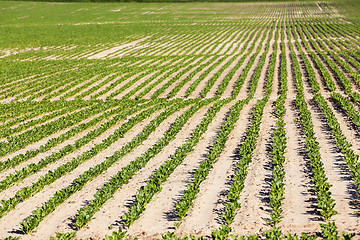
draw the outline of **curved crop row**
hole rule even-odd
[[[102,112],[116,105],[116,102],[108,102],[103,104],[99,102],[99,103],[93,105],[78,112],[75,112],[66,116],[64,116],[56,120],[40,126],[35,127],[30,130],[23,133],[17,136],[13,136],[8,138],[8,142],[0,142],[0,156],[4,156],[9,153],[16,151],[49,135],[71,126],[91,116]]]
[[[73,184],[54,193],[54,195],[45,203],[40,207],[34,210],[32,215],[27,217],[21,224],[21,228],[24,233],[29,233],[40,224],[40,223],[46,216],[52,212],[67,199],[73,194],[83,188],[85,184],[92,180],[110,167],[128,153],[133,150],[149,137],[149,136],[157,127],[162,122],[168,117],[182,108],[194,103],[197,100],[189,100],[176,103],[175,105],[167,109],[147,125],[140,134],[139,134],[110,157],[96,166],[90,168],[75,179],[73,180]],[[109,136],[108,140],[103,141],[103,143],[95,146],[92,150],[81,155],[78,162],[74,161],[69,162],[67,168],[76,168],[81,160],[92,157],[110,145],[119,138],[124,136],[125,131],[131,130],[125,123],[124,126],[125,129],[120,129],[113,134]],[[135,117],[134,122],[130,121],[128,122],[132,124],[141,121],[150,116],[149,115],[174,102],[175,101],[159,104],[158,106],[147,111],[147,114],[139,114],[139,117]],[[68,172],[68,169],[64,167],[65,172]]]
[[[155,101],[143,105],[137,106],[133,103],[124,104],[118,108],[104,114],[71,130],[65,134],[67,138],[76,134],[96,124],[102,120],[116,114],[112,119],[106,122],[96,129],[92,130],[83,137],[75,141],[73,145],[69,144],[65,146],[58,151],[42,159],[37,164],[30,164],[12,174],[8,175],[4,180],[0,181],[0,192],[10,187],[15,183],[20,181],[44,168],[71,153],[79,149],[100,135],[120,121],[128,116],[155,104]],[[20,155],[1,163],[0,170],[4,170],[15,166],[28,159],[31,154]],[[64,138],[50,139],[53,144],[57,141],[64,141]],[[46,145],[42,148],[47,150],[50,146]],[[36,150],[32,150],[34,156]],[[132,109],[128,110],[127,109],[132,107]]]
[[[161,103],[150,109],[144,111],[132,118],[118,129],[114,133],[110,135],[100,144],[96,145],[91,149],[83,153],[65,164],[60,166],[54,170],[50,171],[39,179],[39,180],[28,187],[23,188],[16,193],[13,197],[5,201],[4,200],[1,202],[2,206],[0,209],[0,217],[2,217],[8,212],[21,202],[24,201],[35,194],[41,190],[46,186],[52,183],[64,175],[70,172],[76,168],[81,164],[85,162],[109,146],[113,143],[118,139],[125,136],[123,135],[130,130],[133,126],[148,117],[155,112],[172,104],[177,102],[175,101],[171,101],[173,102]]]
[[[127,166],[125,167],[115,175],[94,195],[96,197],[87,206],[78,210],[78,214],[75,219],[76,219],[75,226],[79,229],[83,227],[100,208],[107,200],[111,198],[115,191],[128,182],[128,180],[142,168],[146,165],[149,160],[154,157],[175,138],[176,134],[182,129],[185,124],[198,110],[214,101],[214,99],[210,99],[208,100],[200,101],[175,120],[170,130],[164,134],[164,136],[150,148],[139,157],[133,161]],[[192,146],[187,146],[186,148],[180,147],[184,151],[175,154],[152,175],[151,179],[144,188],[140,189],[136,197],[136,203],[131,207],[129,212],[123,217],[123,221],[125,221],[127,226],[137,219],[144,210],[146,205],[154,194],[161,189],[160,184],[165,181],[167,176],[172,172],[170,168],[174,166],[174,162],[171,166],[168,162],[173,161],[178,162],[180,155],[183,159],[186,155],[184,150],[190,151]],[[205,130],[203,126],[201,126],[202,132]],[[195,129],[196,135],[194,136],[198,137],[198,133]],[[164,165],[169,165],[168,168]]]
[[[325,172],[321,159],[319,142],[316,139],[310,111],[308,109],[304,96],[304,88],[302,82],[302,76],[297,59],[291,44],[289,44],[291,52],[291,58],[293,65],[293,69],[295,74],[296,86],[298,92],[295,103],[300,113],[300,122],[306,138],[305,145],[306,146],[305,150],[309,158],[313,177],[312,181],[314,185],[314,190],[316,191],[317,195],[318,208],[321,209],[320,214],[327,223],[325,224],[321,224],[321,229],[324,238],[337,236],[337,229],[334,222],[331,221],[331,217],[338,213],[334,209],[335,204],[330,191],[331,185],[327,182],[327,178]],[[288,31],[288,36],[290,36],[289,29]]]

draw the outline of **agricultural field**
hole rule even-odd
[[[346,16],[339,6],[332,2],[190,3],[64,3],[0,1],[0,238],[32,240],[37,239],[121,239],[125,238],[156,239],[200,238],[209,239],[360,239],[360,21]]]

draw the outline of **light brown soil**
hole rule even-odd
[[[358,218],[359,210],[356,206],[356,202],[359,197],[358,193],[355,191],[356,187],[351,179],[350,174],[340,150],[336,147],[335,140],[326,122],[324,115],[320,112],[313,99],[311,94],[312,90],[308,82],[303,78],[305,89],[304,95],[310,111],[314,126],[315,136],[320,145],[320,152],[328,181],[332,186],[330,189],[332,198],[335,200],[335,206],[334,210],[338,212],[333,218],[340,232],[341,231],[352,231],[359,227],[360,222]],[[342,117],[337,114],[337,118],[344,128]],[[331,104],[327,104],[331,107]]]
[[[231,80],[230,80],[228,85],[221,98],[224,98],[231,97],[233,90],[237,80],[241,75],[245,67],[249,61],[251,56],[251,54],[253,54],[255,50],[254,50],[249,55],[244,61],[244,62],[241,66],[235,73]],[[242,50],[245,44],[245,42],[250,41],[249,44],[253,44],[251,43],[255,40],[249,38],[252,32],[257,31],[255,30],[254,30],[250,32],[248,37],[244,40],[243,38],[239,47],[238,45],[238,49],[241,50]],[[244,54],[246,54],[247,53],[245,49]],[[254,49],[258,46],[256,44]]]
[[[223,61],[215,67],[200,83],[196,88],[189,96],[189,98],[195,98],[200,97],[200,94],[202,90],[207,84],[210,78],[211,78],[227,63],[231,60],[232,56],[229,56],[224,59],[224,58],[220,61]]]
[[[151,203],[147,205],[147,209],[144,213],[142,218],[129,229],[129,233],[133,236],[143,237],[144,236],[155,236],[158,234],[163,234],[169,231],[175,230],[174,223],[174,205],[181,195],[182,191],[185,189],[189,179],[191,179],[192,173],[204,159],[204,157],[207,152],[208,147],[212,145],[216,135],[216,133],[220,128],[223,123],[224,116],[229,109],[234,103],[230,103],[229,105],[224,107],[217,115],[208,128],[208,130],[203,137],[201,141],[194,149],[175,170],[170,176],[167,182],[163,186],[162,191],[156,195]]]
[[[58,151],[67,145],[71,144],[75,144],[76,141],[84,136],[91,131],[96,129],[106,122],[106,120],[102,120],[94,126],[61,143],[47,151],[39,154],[34,158],[32,158],[12,168],[0,173],[0,181],[4,179],[9,175],[15,173],[15,171],[20,170],[26,166],[32,163],[38,163],[40,160],[45,158],[53,153]],[[112,133],[127,120],[126,119],[121,121],[113,127],[108,129],[105,133],[92,141],[89,144],[85,145],[83,150],[82,148],[78,149],[77,153],[73,153],[72,155],[68,155],[67,157],[57,161],[59,161],[56,166],[60,166],[77,155],[80,152],[86,151],[84,149],[89,149],[96,143],[100,142],[107,136]],[[91,121],[94,118],[102,114],[102,113],[94,116],[81,122],[75,126]],[[44,169],[44,171],[56,168],[57,167],[52,166],[49,168]],[[127,119],[135,116],[135,114],[127,116]]]
[[[144,71],[133,75],[127,79],[126,79],[123,81],[118,85],[112,88],[111,90],[97,98],[99,99],[106,100],[108,96],[110,96],[112,93],[117,91],[118,90],[128,82],[134,79],[144,73],[146,71]],[[153,74],[155,74],[154,72]]]
[[[23,148],[19,150],[6,155],[0,158],[1,163],[2,162],[19,154],[24,154],[29,150],[36,149],[40,146],[43,145],[49,140],[56,137],[60,136],[60,135],[65,133],[71,129],[71,128],[79,125],[86,122],[91,121],[92,118],[88,118],[72,126],[59,131],[48,136],[34,143],[30,144]]]
[[[232,232],[237,235],[249,235],[258,234],[269,229],[267,222],[270,218],[270,214],[271,208],[268,203],[269,182],[269,178],[271,178],[272,172],[270,167],[271,165],[271,159],[269,155],[269,147],[275,125],[276,118],[274,115],[273,100],[278,90],[275,88],[270,97],[270,99],[265,106],[263,118],[260,127],[260,135],[258,138],[256,147],[252,158],[252,162],[248,168],[248,173],[245,180],[244,188],[239,200],[241,207],[236,216],[232,225]],[[266,69],[268,68],[269,60],[269,56],[272,51],[269,51],[267,55],[266,62],[263,68],[260,81],[259,82],[259,88],[265,85],[264,76],[266,76]],[[277,73],[275,73],[273,86],[277,87]],[[258,90],[254,98],[257,99],[261,97]],[[266,40],[270,41],[271,39]]]
[[[71,114],[75,114],[89,107],[82,107],[84,108],[75,109],[77,110],[70,111],[65,114],[55,117],[43,123],[36,124],[30,127],[23,130],[10,135],[9,137],[13,137],[18,136],[37,127],[39,127],[45,124],[48,124],[61,118]],[[3,142],[8,142],[7,138],[3,138],[1,139],[0,140]]]

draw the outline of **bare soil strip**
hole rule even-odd
[[[170,86],[161,94],[160,93],[159,98],[166,98],[170,93],[181,81],[187,77],[198,68],[198,66],[206,63],[210,61],[213,57],[209,57],[204,59],[203,57],[200,57],[196,59],[189,65],[194,65],[194,67],[190,69],[190,70],[179,77],[177,81],[176,81]],[[161,86],[154,88],[155,89],[151,91],[143,98],[147,98],[147,96],[152,96],[154,91],[155,91],[162,86],[161,84]],[[184,68],[180,69],[183,70]],[[199,61],[202,60],[201,62]]]
[[[146,72],[147,71],[143,71],[133,75],[127,79],[122,81],[122,82],[114,87],[106,93],[98,97],[98,99],[105,100],[114,92],[115,92],[125,85],[126,83],[131,81],[133,80],[142,74]],[[155,74],[154,72],[153,74]]]
[[[38,115],[32,118],[29,118],[25,120],[21,120],[21,121],[15,124],[10,126],[9,128],[14,129],[22,125],[27,124],[31,122],[39,119],[43,117],[57,112],[65,109],[67,107],[65,106],[52,110],[54,111],[48,111]],[[6,123],[11,121],[16,120],[13,118],[3,122],[0,125],[1,128],[5,128],[7,126],[4,126]],[[26,117],[27,114],[28,116],[28,113],[26,113],[23,115],[17,117]]]
[[[35,174],[31,176],[25,181],[19,183],[15,185],[0,193],[0,199],[8,198],[14,195],[16,191],[17,191],[26,186],[28,186],[37,181],[40,177],[48,172],[53,170],[67,162],[71,161],[72,159],[77,157],[83,153],[91,149],[95,144],[99,144],[123,124],[127,120],[123,120],[118,123],[113,127],[112,127],[96,138],[92,141],[76,151],[66,156],[62,159],[49,166]],[[109,149],[115,151],[114,149],[119,149],[114,144],[124,145],[126,141],[126,137],[120,139],[111,146],[110,145]],[[91,160],[87,161],[85,165],[89,165]],[[99,157],[100,155],[96,156],[97,161],[100,161]],[[140,123],[142,127],[145,123]],[[137,127],[137,130],[139,130],[141,127]],[[158,115],[157,112],[154,116]]]
[[[239,211],[235,217],[234,222],[231,226],[233,234],[240,235],[249,235],[262,233],[270,228],[267,224],[266,221],[270,220],[270,213],[271,209],[268,203],[269,181],[272,173],[271,168],[271,159],[269,156],[269,152],[268,147],[271,142],[271,138],[275,125],[276,119],[273,114],[274,111],[272,107],[273,101],[269,100],[265,107],[262,123],[260,126],[260,135],[258,139],[256,148],[252,157],[252,162],[248,168],[248,173],[245,182],[245,186],[240,196],[239,200],[241,207]]]
[[[267,67],[267,63],[263,69],[262,77],[259,79],[258,86],[253,99],[250,103],[243,108],[241,117],[236,125],[234,130],[230,134],[225,149],[215,164],[208,177],[202,184],[200,187],[200,191],[194,202],[193,206],[190,210],[188,215],[180,226],[176,232],[179,234],[189,233],[197,235],[209,235],[214,230],[221,226],[220,215],[222,210],[225,192],[229,187],[228,183],[229,179],[223,176],[230,176],[233,170],[234,158],[234,154],[236,154],[236,149],[243,138],[250,120],[250,116],[257,99],[262,97],[265,83],[265,74]],[[260,59],[257,59],[252,68],[251,73],[255,70]],[[249,74],[248,81],[251,81],[252,74]],[[243,88],[246,92],[247,90],[244,84]],[[242,95],[238,95],[238,99],[241,99]]]
[[[258,46],[258,40],[255,44],[254,49],[244,61],[244,62],[241,66],[235,73],[231,80],[230,80],[228,85],[221,98],[223,99],[232,96],[232,93],[235,86],[236,82],[240,76],[250,59],[252,54],[254,54]],[[247,41],[249,41],[249,45],[252,44],[255,39],[250,39],[251,34],[255,31],[259,31],[259,29],[255,29],[257,30],[252,30],[249,34],[249,35],[246,39],[242,41],[238,48],[238,50],[244,49],[243,48],[244,46]],[[248,52],[244,52],[245,55]]]
[[[270,180],[272,175],[271,162],[271,158],[269,152],[269,147],[276,122],[276,118],[274,115],[274,110],[273,106],[275,97],[277,94],[277,88],[270,94],[270,99],[265,106],[263,118],[260,127],[260,134],[258,138],[257,145],[252,157],[252,161],[248,168],[248,173],[245,180],[244,188],[240,196],[239,203],[241,204],[241,208],[235,217],[234,222],[231,226],[233,233],[239,235],[257,234],[266,231],[269,227],[266,221],[270,220],[270,213],[271,209],[268,203],[269,199],[268,198]],[[269,62],[269,57],[272,51],[269,51],[267,55],[266,62],[263,68],[258,88],[260,90],[265,84],[265,78]],[[278,87],[277,80],[278,75],[276,70],[274,77],[273,87]],[[254,100],[260,98],[260,95],[255,95]],[[257,91],[258,94],[261,91]]]
[[[337,119],[340,125],[341,130],[347,138],[349,142],[353,145],[353,149],[355,153],[359,155],[360,153],[360,141],[355,140],[360,138],[360,134],[359,129],[351,123],[351,121],[341,109],[341,107],[338,107],[336,103],[330,100],[332,99],[331,94],[327,91],[325,89],[320,82],[321,77],[320,76],[318,72],[314,71],[316,75],[321,90],[320,91],[322,95],[323,96],[324,96],[327,103]],[[295,47],[295,51],[299,57],[299,54]],[[338,90],[334,92],[338,92],[344,95],[344,93],[342,93]],[[307,51],[305,50],[302,48],[302,49],[305,53]],[[331,77],[335,78],[331,73]],[[313,63],[309,60],[312,65],[313,67]],[[336,89],[340,89],[340,86],[339,88]],[[304,70],[303,67],[302,70]],[[309,82],[306,83],[309,84]]]
[[[329,178],[329,183],[333,185],[330,190],[336,203],[335,210],[339,213],[334,216],[335,222],[340,231],[354,231],[360,224],[359,215],[360,217],[360,208],[357,206],[360,201],[360,196],[356,189],[356,187],[350,176],[350,172],[339,149],[335,144],[335,140],[329,128],[323,115],[312,99],[310,87],[308,82],[305,84],[307,91],[304,93],[311,111],[314,125],[314,130],[321,147],[320,151],[324,164],[324,168],[328,178]],[[349,121],[344,119],[345,116],[337,111],[332,104],[327,101],[330,108],[339,122],[341,130],[349,139],[356,139],[358,133],[349,128]],[[355,144],[352,149],[358,154],[360,144],[356,141],[349,141]],[[323,95],[329,98],[329,94],[323,90]],[[351,227],[348,226],[350,222]]]
[[[258,138],[239,201],[241,207],[236,211],[231,234],[242,235],[258,234],[263,240],[265,231],[270,230],[270,185],[274,176],[271,150],[276,119],[274,102],[279,94],[281,75],[280,39],[284,36],[288,90],[285,102],[286,113],[284,117],[286,134],[284,193],[282,219],[278,225],[283,234],[290,233],[300,235],[304,232],[320,236],[322,220],[313,183],[313,175],[305,143],[305,138],[295,101],[297,93],[295,74],[290,51],[291,45],[298,60],[304,86],[304,97],[311,115],[316,139],[319,143],[321,158],[337,213],[332,217],[340,234],[344,231],[353,232],[360,236],[360,195],[324,115],[316,103],[307,70],[311,67],[319,84],[321,94],[340,125],[341,130],[356,154],[360,155],[360,131],[343,110],[333,100],[321,70],[327,71],[336,88],[335,92],[350,99],[351,91],[359,94],[360,32],[358,23],[345,21],[333,4],[325,2],[289,3],[218,3],[192,4],[191,8],[167,4],[160,8],[144,6],[132,9],[127,5],[117,9],[106,5],[104,9],[74,7],[69,10],[73,17],[83,11],[98,15],[96,21],[64,24],[69,28],[119,28],[119,39],[112,36],[104,40],[95,34],[93,43],[62,43],[58,46],[38,47],[25,43],[8,42],[4,45],[15,46],[0,51],[3,69],[0,74],[0,106],[1,127],[12,130],[25,124],[26,128],[8,135],[14,137],[61,118],[68,113],[38,122],[34,122],[80,102],[87,101],[91,105],[107,101],[115,104],[124,98],[149,103],[156,97],[167,99],[172,92],[178,99],[206,97],[231,100],[216,115],[194,148],[175,169],[147,205],[139,218],[127,229],[121,220],[135,202],[138,190],[147,184],[153,173],[161,167],[192,134],[215,102],[197,111],[184,126],[177,136],[115,193],[77,234],[76,238],[102,238],[119,229],[126,229],[128,236],[143,239],[162,238],[162,234],[170,232],[180,237],[193,235],[210,239],[213,231],[219,229],[224,223],[222,216],[239,157],[239,149],[246,136],[257,101],[265,96],[267,77],[274,45],[277,44],[274,79],[269,100],[265,106]],[[48,239],[57,232],[68,233],[76,231],[73,225],[78,210],[90,203],[99,189],[121,170],[156,144],[190,106],[187,106],[170,116],[157,127],[144,142],[72,195],[41,221],[38,227],[28,234],[22,233],[20,223],[50,199],[55,192],[72,185],[77,177],[109,157],[139,134],[145,127],[165,110],[157,111],[134,127],[109,147],[19,204],[0,218],[0,238],[19,237],[25,240]],[[188,184],[193,182],[195,172],[206,158],[234,104],[249,97],[254,75],[258,79],[256,91],[248,103],[242,107],[240,116],[223,149],[200,188],[186,217],[179,223],[176,214],[176,205],[183,196]],[[138,112],[121,120],[94,139],[15,184],[0,192],[0,200],[7,200],[20,190],[35,183],[51,172],[101,143]],[[20,173],[22,169],[37,163],[68,145],[73,144],[114,117],[115,115],[102,120],[61,143],[0,173],[0,181]],[[43,138],[18,150],[0,158],[0,163],[31,150],[38,150],[50,140],[58,137],[116,107],[111,107],[80,122]],[[30,12],[6,20],[0,27],[22,27],[29,15],[37,28],[44,27],[33,19]],[[0,12],[32,8],[37,9],[38,5],[28,3],[0,9]],[[244,82],[237,96],[233,96],[235,85]],[[218,96],[220,86],[227,84],[222,96]],[[12,140],[4,133],[0,143]],[[58,101],[55,105],[43,105],[47,100]],[[343,85],[343,79],[351,81],[351,88]],[[360,103],[351,102],[359,112]],[[81,107],[70,112],[76,112],[89,107]],[[121,31],[134,25],[130,32]],[[279,33],[279,40],[275,42],[275,33]],[[34,111],[38,107],[44,107],[44,111]],[[24,105],[18,104],[13,101],[24,101]],[[234,74],[230,79],[226,78],[230,72]],[[68,106],[66,100],[75,100]],[[346,54],[351,52],[350,61]],[[320,69],[316,62],[324,66]],[[270,50],[264,55],[267,46]],[[303,61],[304,56],[310,64]],[[38,101],[35,105],[29,101]]]
[[[24,154],[27,152],[25,151],[36,149],[40,146],[43,145],[49,140],[56,137],[60,136],[60,135],[65,133],[71,129],[72,128],[84,123],[91,121],[91,120],[93,116],[91,117],[86,119],[74,125],[59,131],[48,136],[34,143],[30,144],[23,148],[19,150],[6,155],[0,158],[1,163],[2,162],[5,161],[9,158],[11,158],[19,154]]]
[[[188,98],[195,98],[200,97],[201,90],[206,86],[210,78],[214,76],[224,65],[230,61],[233,56],[229,56],[226,58],[211,71],[200,83],[196,88],[195,91],[194,91],[190,94]],[[233,63],[233,65],[235,64],[237,63]]]
[[[112,84],[123,77],[123,75],[119,75],[101,87],[97,90],[90,94],[84,97],[83,100],[91,100],[92,96],[93,96],[99,93],[104,90]],[[116,72],[115,74],[117,74]]]
[[[313,120],[315,135],[320,145],[320,152],[324,166],[325,171],[328,178],[328,181],[332,186],[330,190],[334,199],[336,204],[334,209],[339,213],[334,216],[334,219],[339,231],[353,231],[360,226],[360,207],[359,209],[360,196],[356,190],[356,187],[351,178],[349,169],[348,169],[343,156],[336,145],[335,140],[326,122],[325,118],[318,107],[316,105],[312,97],[310,87],[305,81],[305,89],[304,94]]]
[[[64,114],[53,118],[48,120],[48,121],[42,123],[36,124],[30,127],[23,130],[10,135],[9,137],[13,137],[18,136],[25,133],[25,132],[30,131],[35,128],[38,127],[40,127],[45,124],[51,124],[51,122],[53,122],[63,117],[66,117],[67,115],[76,113],[90,107],[83,107],[72,111],[70,111]],[[7,138],[2,138],[0,141],[4,142],[8,142]]]
[[[117,73],[112,73],[102,78],[90,85],[83,89],[73,96],[72,96],[66,99],[69,100],[75,100],[77,97],[78,96],[84,93],[93,87],[101,83],[106,80],[110,77],[111,77],[115,74]]]
[[[319,113],[319,108],[316,107],[312,101],[308,100],[313,120],[315,135],[321,147],[320,151],[324,164],[324,168],[329,182],[332,186],[330,189],[332,196],[335,200],[336,205],[334,209],[339,213],[334,216],[334,219],[339,231],[353,231],[360,227],[360,210],[359,206],[360,198],[355,185],[350,176],[350,172],[339,149],[335,146],[335,141],[328,127],[325,119],[323,115]]]
[[[94,76],[90,78],[89,79],[82,82],[65,92],[58,96],[52,99],[55,100],[59,100],[64,96],[75,90],[77,88],[81,87],[90,82],[99,76],[96,76],[98,75]]]

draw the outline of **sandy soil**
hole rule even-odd
[[[269,182],[269,178],[271,178],[271,159],[269,156],[269,144],[270,146],[276,119],[274,115],[273,102],[277,92],[275,88],[270,97],[270,99],[265,106],[263,118],[260,127],[260,135],[257,142],[257,145],[252,158],[252,162],[248,168],[248,173],[245,182],[245,186],[242,192],[239,200],[241,207],[234,220],[234,223],[231,225],[233,233],[239,235],[258,234],[267,230],[269,227],[266,221],[270,220],[270,213],[271,209],[268,203]],[[267,54],[266,62],[261,73],[262,78],[259,81],[259,89],[255,95],[254,99],[258,99],[261,97],[259,93],[262,85],[263,87],[265,84],[264,77],[266,74],[266,70],[268,67],[271,50]],[[277,74],[274,74],[274,85],[277,86]],[[267,37],[268,41],[272,40]]]
[[[136,95],[140,92],[153,84],[156,84],[156,82],[161,80],[160,84],[157,84],[153,89],[158,89],[160,85],[161,86],[167,82],[167,80],[171,80],[177,73],[181,71],[181,69],[169,75],[168,77],[164,78],[168,73],[172,71],[171,67],[173,67],[179,65],[184,65],[186,66],[191,59],[185,59],[187,60],[181,59],[177,59],[179,60],[174,61],[169,64],[170,62],[167,61],[160,65],[167,68],[162,71],[159,71],[160,75],[159,75],[151,80],[147,85],[143,86],[143,88],[138,90],[137,92],[133,92],[130,96],[131,99],[136,99]],[[122,96],[126,96],[129,92],[143,83],[148,79],[144,79],[144,81],[139,81],[132,86],[131,88],[127,89],[119,95],[117,97],[119,100]]]
[[[194,204],[189,211],[188,215],[184,220],[176,232],[182,235],[186,235],[188,232],[197,235],[208,235],[212,233],[210,232],[220,226],[217,208],[221,207],[222,202],[221,199],[224,191],[228,188],[227,181],[228,179],[223,176],[230,176],[231,172],[231,168],[233,163],[234,151],[241,140],[248,124],[250,114],[252,109],[253,103],[244,107],[241,113],[241,116],[237,125],[230,135],[224,151],[214,165],[214,167],[210,172],[208,177],[202,184],[200,188],[200,192],[194,202]],[[199,145],[206,149],[200,151],[204,154],[208,152],[209,146]],[[211,143],[210,147],[215,139],[215,135]],[[219,124],[217,128],[219,129]]]
[[[223,123],[223,119],[226,113],[234,103],[232,103],[227,106],[223,107],[212,122],[210,124],[207,132],[203,136],[202,140],[175,170],[169,177],[167,182],[162,186],[162,191],[154,196],[154,201],[148,204],[146,210],[143,214],[143,217],[132,226],[130,228],[128,233],[135,237],[153,236],[175,230],[174,223],[175,218],[173,213],[174,209],[174,205],[181,195],[182,191],[186,188],[188,181],[191,177],[193,170],[197,168],[201,161],[203,161],[208,148],[213,142],[217,132]]]
[[[256,43],[254,49],[244,61],[244,62],[241,66],[235,73],[231,80],[230,80],[228,85],[221,98],[224,98],[231,97],[234,88],[237,80],[241,75],[244,69],[249,61],[251,57],[251,54],[255,53],[256,49],[259,46]],[[238,47],[237,45],[238,50],[243,50],[245,43],[245,42],[249,41],[249,44],[252,44],[254,40],[255,39],[250,39],[250,35],[255,31],[258,31],[256,30],[252,30],[249,34],[246,39],[242,39],[241,43]],[[246,48],[244,51],[244,54],[246,54]]]
[[[74,114],[79,112],[89,107],[83,107],[81,108],[80,108],[73,110],[61,115],[48,120],[46,122],[42,123],[36,124],[33,126],[25,129],[21,131],[19,131],[15,133],[10,135],[9,137],[13,137],[18,136],[25,133],[25,132],[30,131],[35,128],[38,127],[42,126],[42,125],[50,123],[59,119],[63,117],[65,117],[70,114]],[[0,140],[3,142],[8,142],[7,138],[3,138],[1,139]]]
[[[195,98],[200,97],[200,92],[201,94],[202,89],[204,89],[207,84],[212,77],[227,63],[231,60],[232,56],[228,56],[228,57],[222,59],[220,64],[219,64],[212,70],[207,75],[199,84],[194,91],[190,94],[188,98]]]
[[[314,100],[312,99],[311,88],[308,82],[303,79],[305,86],[305,98],[312,116],[314,126],[315,136],[321,147],[320,152],[324,165],[324,167],[328,181],[332,186],[330,190],[332,194],[331,196],[335,201],[335,210],[339,213],[334,216],[335,222],[340,231],[353,231],[359,226],[360,222],[358,218],[359,210],[356,206],[357,199],[360,197],[354,189],[356,188],[350,176],[350,174],[343,157],[335,143],[335,140],[327,124],[324,116],[316,105]],[[337,118],[342,124],[343,130],[345,125],[342,120],[342,117],[337,114]],[[327,104],[331,107],[331,104]]]
[[[111,77],[115,74],[117,73],[113,73],[111,74],[110,74],[102,78],[90,85],[83,89],[79,92],[73,96],[69,97],[68,100],[75,100],[76,97],[81,95],[85,93],[93,87],[97,85],[102,83],[102,82],[107,80],[107,79]]]
[[[118,90],[128,82],[133,80],[145,72],[145,71],[141,72],[140,72],[136,74],[135,74],[128,78],[123,80],[122,82],[109,90],[109,91],[102,95],[97,98],[99,99],[106,100],[108,96],[110,96],[112,93],[117,91]],[[154,72],[153,74],[155,74]]]

